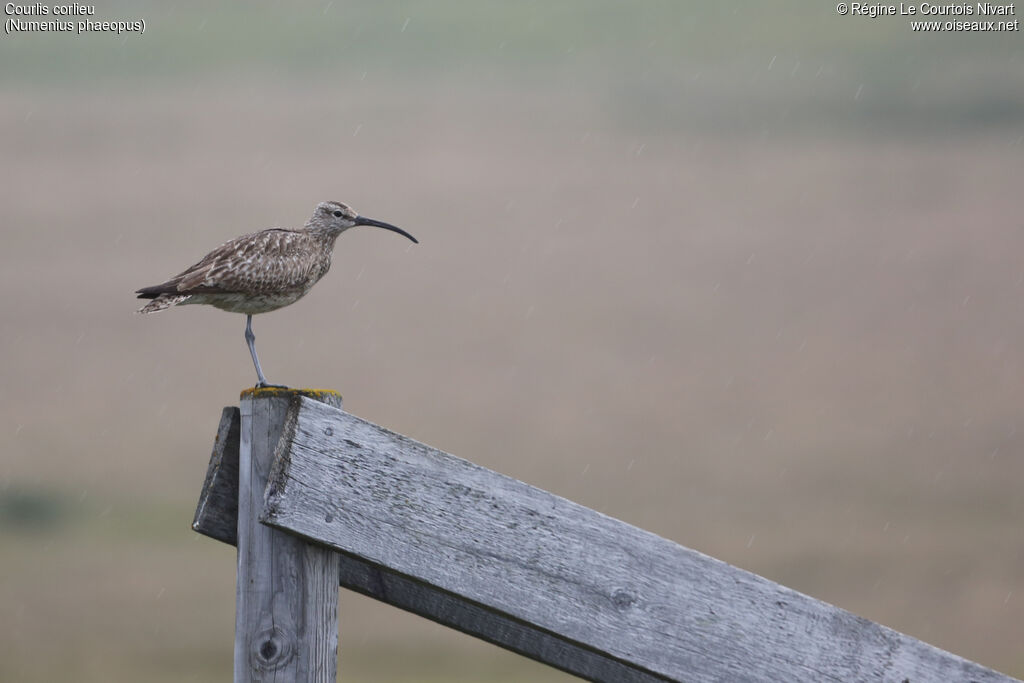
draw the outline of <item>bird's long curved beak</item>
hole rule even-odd
[[[355,225],[360,225],[373,226],[386,229],[400,234],[406,237],[413,242],[418,244],[418,240],[410,234],[398,227],[388,223],[372,219],[362,216],[357,216],[355,220]]]

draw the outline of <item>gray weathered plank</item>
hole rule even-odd
[[[572,502],[449,455],[332,408],[302,398],[293,404],[268,484],[264,521],[467,601],[570,644],[569,656],[584,650],[618,661],[637,673],[681,681],[968,681],[1005,683],[1013,679]],[[619,676],[598,674],[594,680],[623,680]],[[563,662],[561,668],[573,670],[573,662]]]
[[[341,582],[343,586],[536,660],[590,680],[626,683],[660,683],[667,679],[637,669],[599,652],[594,651],[465,599],[458,595],[446,592],[354,557],[341,554]]]
[[[224,407],[206,476],[192,525],[193,529],[236,546],[237,540],[238,486],[238,461],[240,430],[240,412],[238,407]]]
[[[335,682],[337,669],[338,554],[259,523],[267,480],[290,402],[300,395],[298,391],[278,389],[259,389],[243,392],[240,409],[237,533],[238,555],[234,665],[234,681],[296,681]],[[332,400],[340,406],[340,394],[314,392],[320,400]]]
[[[339,554],[339,582],[341,586],[479,638],[536,660],[591,680],[613,680],[625,683],[653,683],[664,678],[638,671],[603,654],[578,646],[539,629],[473,603],[461,597],[422,583],[349,555]],[[239,410],[226,407],[193,527],[198,532],[231,545],[236,543],[238,483],[238,450]],[[235,439],[222,437],[225,429],[235,432]],[[225,427],[224,418],[230,421]]]

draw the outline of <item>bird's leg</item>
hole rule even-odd
[[[272,387],[283,388],[287,388],[286,386],[269,384],[266,379],[261,368],[254,344],[255,338],[251,325],[252,319],[252,315],[248,313],[247,318],[245,337],[246,341],[251,354],[258,377],[257,388]]]

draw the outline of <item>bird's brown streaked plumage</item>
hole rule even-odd
[[[227,242],[208,254],[201,260],[165,283],[137,290],[140,297],[154,299],[139,312],[153,312],[181,303],[210,305],[232,312],[251,314],[267,312],[293,303],[303,296],[329,270],[336,235],[317,235],[306,230],[298,231],[274,228],[236,238]]]
[[[153,299],[140,309],[139,313],[149,313],[184,304],[207,304],[227,311],[247,314],[246,337],[261,386],[267,384],[254,349],[250,316],[287,306],[304,296],[329,270],[335,241],[342,232],[358,225],[370,225],[397,232],[416,242],[412,235],[392,225],[360,216],[348,206],[339,202],[320,203],[303,229],[273,228],[242,236],[228,241],[179,274],[163,283],[137,290],[138,298]]]

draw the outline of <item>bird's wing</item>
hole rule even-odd
[[[307,275],[302,258],[304,241],[308,239],[304,233],[274,228],[232,239],[206,255],[198,262],[163,284],[139,290],[139,294],[150,295],[163,293],[184,294],[278,291],[298,286],[306,281]]]

